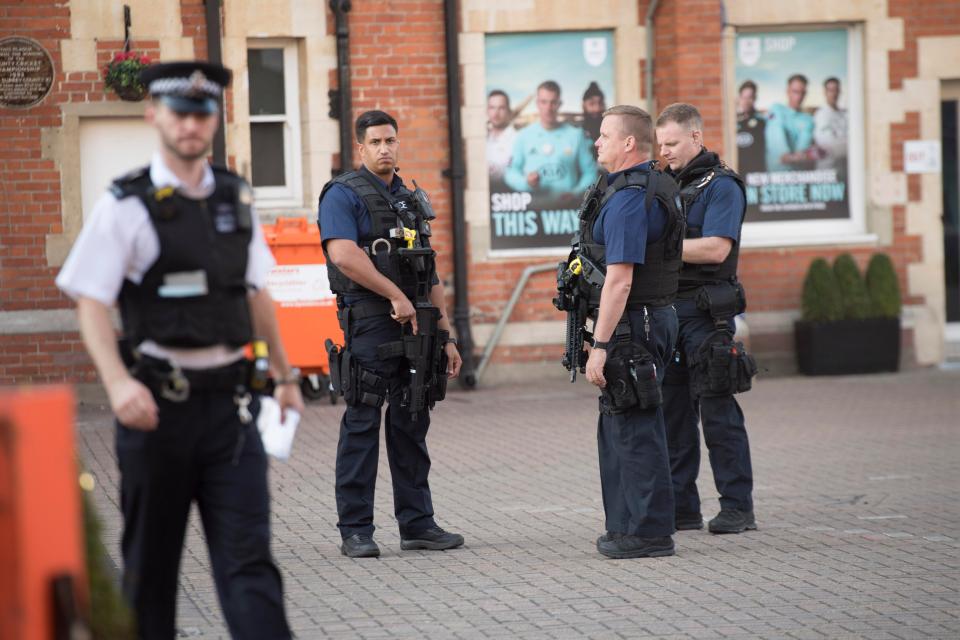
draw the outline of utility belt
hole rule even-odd
[[[432,408],[435,403],[445,398],[447,386],[447,357],[444,348],[450,332],[437,329],[439,312],[435,307],[417,308],[418,333],[377,346],[377,356],[379,360],[402,357],[407,360],[411,378],[403,390],[401,404],[410,408],[413,414],[424,408]],[[381,376],[361,366],[350,350],[327,339],[325,343],[329,364],[332,390],[343,396],[348,406],[365,405],[378,408],[383,405],[389,392],[387,381]],[[368,317],[389,315],[393,307],[387,300],[372,300],[349,305],[338,304],[338,318],[345,335],[349,338],[352,323]]]
[[[615,329],[608,352],[604,370],[606,385],[601,391],[599,402],[600,412],[605,415],[619,415],[635,409],[647,410],[659,407],[662,403],[662,392],[658,381],[655,359],[644,345],[633,340],[630,322],[626,314]],[[649,340],[649,310],[643,306],[645,330]]]
[[[191,369],[181,368],[170,361],[142,354],[133,347],[126,338],[121,338],[118,342],[119,353],[124,364],[132,376],[141,382],[157,395],[173,402],[184,402],[189,398],[191,391],[232,391],[245,394],[250,389],[260,390],[264,385],[259,383],[260,377],[256,373],[252,362],[245,359],[220,367],[207,369]]]

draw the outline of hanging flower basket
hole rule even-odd
[[[109,64],[104,68],[104,81],[106,88],[117,94],[122,100],[131,101],[141,101],[146,95],[147,89],[140,81],[139,77],[140,71],[150,64],[150,59],[146,56],[130,51],[117,53]]]

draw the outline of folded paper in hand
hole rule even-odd
[[[261,403],[257,424],[266,453],[280,460],[286,460],[290,454],[294,437],[300,418],[300,413],[291,409],[287,409],[285,421],[281,422],[281,410],[279,405],[272,397],[266,396],[261,398]]]

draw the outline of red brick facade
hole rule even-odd
[[[52,55],[56,72],[53,91],[40,105],[26,110],[0,109],[0,129],[5,143],[0,150],[0,312],[69,308],[71,303],[52,286],[58,268],[47,267],[46,235],[62,233],[61,178],[54,160],[42,157],[41,130],[62,127],[62,103],[117,99],[104,91],[101,72],[64,73],[59,41],[70,38],[70,15],[82,2],[17,2],[3,0],[0,12],[0,34],[26,36],[38,40]],[[358,0],[349,13],[353,114],[378,107],[393,113],[400,123],[402,175],[429,190],[439,217],[435,236],[443,279],[452,282],[450,186],[443,173],[450,165],[448,148],[443,3],[439,0]],[[680,100],[696,103],[704,116],[707,143],[722,154],[723,78],[721,3],[717,0],[672,0],[661,3],[656,15],[656,46],[654,93],[658,107]],[[92,380],[92,374],[75,334],[52,333],[4,335],[0,327],[0,383]],[[810,261],[817,256],[833,257],[846,247],[745,249],[741,258],[741,276],[749,291],[751,311],[785,311],[798,309],[803,276]],[[903,80],[917,75],[917,37],[960,33],[960,4],[946,0],[919,2],[889,0],[889,16],[904,19],[904,50],[890,52],[890,89],[901,88]],[[547,259],[485,260],[480,256],[470,260],[470,302],[473,323],[495,323],[524,267]],[[512,321],[560,321],[551,304],[553,274],[545,273],[532,278]],[[892,255],[905,292],[907,265],[923,258],[921,238],[906,234],[906,206],[894,206],[893,211],[893,244],[881,248]],[[195,55],[206,57],[204,0],[179,0],[183,36],[193,38]],[[902,171],[902,142],[920,136],[920,114],[911,111],[903,122],[891,126],[892,172]],[[526,362],[558,359],[560,346],[499,347],[494,362]],[[756,350],[789,351],[791,336],[763,336],[753,345]],[[102,68],[123,42],[98,41],[97,64]],[[160,53],[157,39],[136,40],[135,49],[155,58]],[[908,201],[918,201],[922,193],[919,175],[908,177]],[[875,249],[866,247],[851,250],[862,265]],[[638,0],[639,18],[643,22],[649,0]],[[232,102],[228,95],[227,118],[232,121]],[[636,71],[643,87],[642,60]],[[693,31],[687,16],[698,16]],[[333,32],[333,16],[328,14],[329,32]],[[923,303],[918,299],[907,297],[906,303]]]

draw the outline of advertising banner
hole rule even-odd
[[[487,112],[487,161],[490,184],[490,218],[491,250],[520,251],[567,247],[577,227],[577,210],[584,193],[598,177],[594,142],[598,136],[602,111],[615,104],[612,31],[583,31],[546,33],[488,34],[485,41]]]
[[[748,208],[746,222],[850,218],[849,127],[846,92],[851,90],[849,79],[848,32],[845,28],[816,31],[743,32],[736,37],[736,100],[738,168],[746,183]]]

